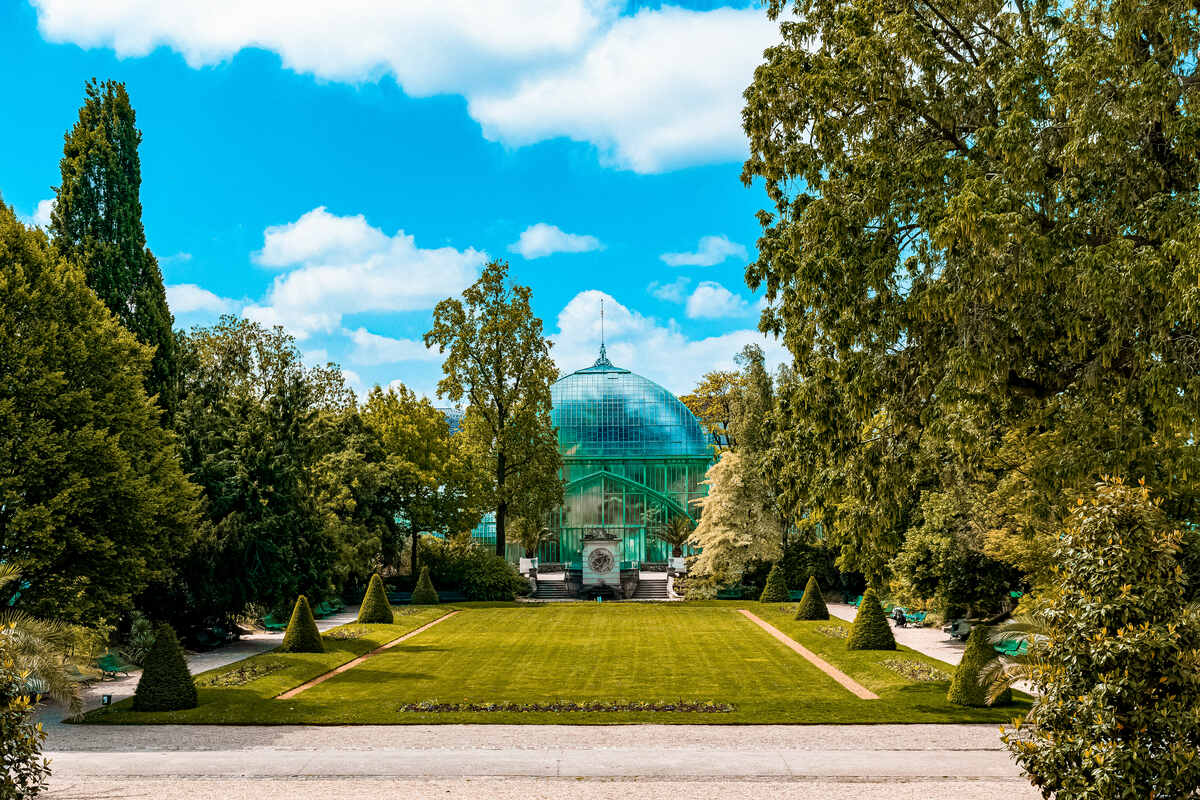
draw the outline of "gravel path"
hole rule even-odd
[[[961,660],[966,643],[950,638],[938,628],[916,628],[912,627],[900,628],[893,627],[893,632],[897,642],[921,653],[956,666]],[[827,603],[831,615],[847,621],[853,621],[858,610],[856,607],[841,603]]]

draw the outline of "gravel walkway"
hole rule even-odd
[[[921,653],[956,666],[961,661],[965,643],[949,637],[938,628],[917,628],[913,627],[899,628],[892,627],[897,642]],[[841,603],[827,603],[831,615],[847,621],[853,621],[858,610],[856,607]]]

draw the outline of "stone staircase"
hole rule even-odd
[[[632,599],[649,600],[669,600],[667,578],[653,579],[642,578],[639,582]]]
[[[534,599],[549,599],[554,600],[569,599],[573,599],[572,595],[568,593],[566,582],[562,580],[542,580],[538,579],[537,588],[533,595]]]

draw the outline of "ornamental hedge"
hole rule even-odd
[[[300,595],[297,599],[279,651],[283,652],[310,653],[324,652],[324,646],[309,604],[305,595]]]
[[[828,620],[830,616],[815,575],[809,577],[804,593],[795,617],[798,620]]]
[[[787,602],[790,598],[789,591],[782,571],[779,564],[775,563],[769,572],[766,583],[759,599],[763,603],[778,603]]]
[[[440,600],[430,578],[428,566],[423,566],[417,584],[412,593],[411,602],[412,605],[432,605],[439,604]]]
[[[133,711],[173,711],[194,708],[198,703],[196,686],[187,666],[183,650],[173,629],[168,624],[162,624],[158,627],[155,641],[143,661],[143,671],[138,683],[133,700]]]
[[[964,706],[979,707],[990,705],[987,701],[988,687],[982,684],[980,679],[983,668],[997,656],[990,640],[990,627],[981,625],[971,630],[962,659],[955,672],[948,691],[947,698],[949,702]],[[1011,701],[1011,689],[1006,689],[996,701],[997,704],[1005,704]]]
[[[896,643],[891,628],[874,589],[868,588],[863,594],[850,636],[847,642],[847,650],[896,650]]]
[[[372,575],[361,605],[357,621],[361,624],[376,623],[391,624],[395,621],[393,611],[389,603],[381,577],[377,573]]]

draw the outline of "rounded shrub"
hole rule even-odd
[[[947,698],[951,703],[964,706],[979,707],[987,705],[988,687],[981,682],[981,674],[985,666],[997,656],[990,640],[990,627],[980,625],[973,628],[970,633],[962,659],[955,672],[948,691]],[[1005,689],[995,702],[999,704],[1005,704],[1011,701],[1011,689]]]
[[[419,578],[412,594],[411,603],[414,605],[430,605],[439,604],[440,600],[430,578],[428,566],[424,566],[421,570]]]
[[[133,711],[170,711],[194,708],[198,703],[196,686],[187,666],[183,650],[173,629],[168,624],[160,624],[155,640],[143,661],[143,671],[138,683],[133,700]]]
[[[280,648],[280,652],[294,652],[301,653],[324,652],[324,646],[309,604],[305,595],[300,595],[296,602]]]
[[[778,603],[787,602],[790,598],[784,575],[777,561],[772,567],[769,573],[763,590],[758,601],[764,603]]]
[[[377,573],[372,575],[361,605],[357,621],[361,624],[375,623],[392,624],[394,620],[394,615],[388,600],[381,577]]]
[[[863,594],[850,636],[847,641],[847,650],[896,650],[896,645],[893,633],[874,589],[868,588]]]
[[[795,619],[800,620],[828,620],[830,616],[816,577],[812,575],[808,579]]]

